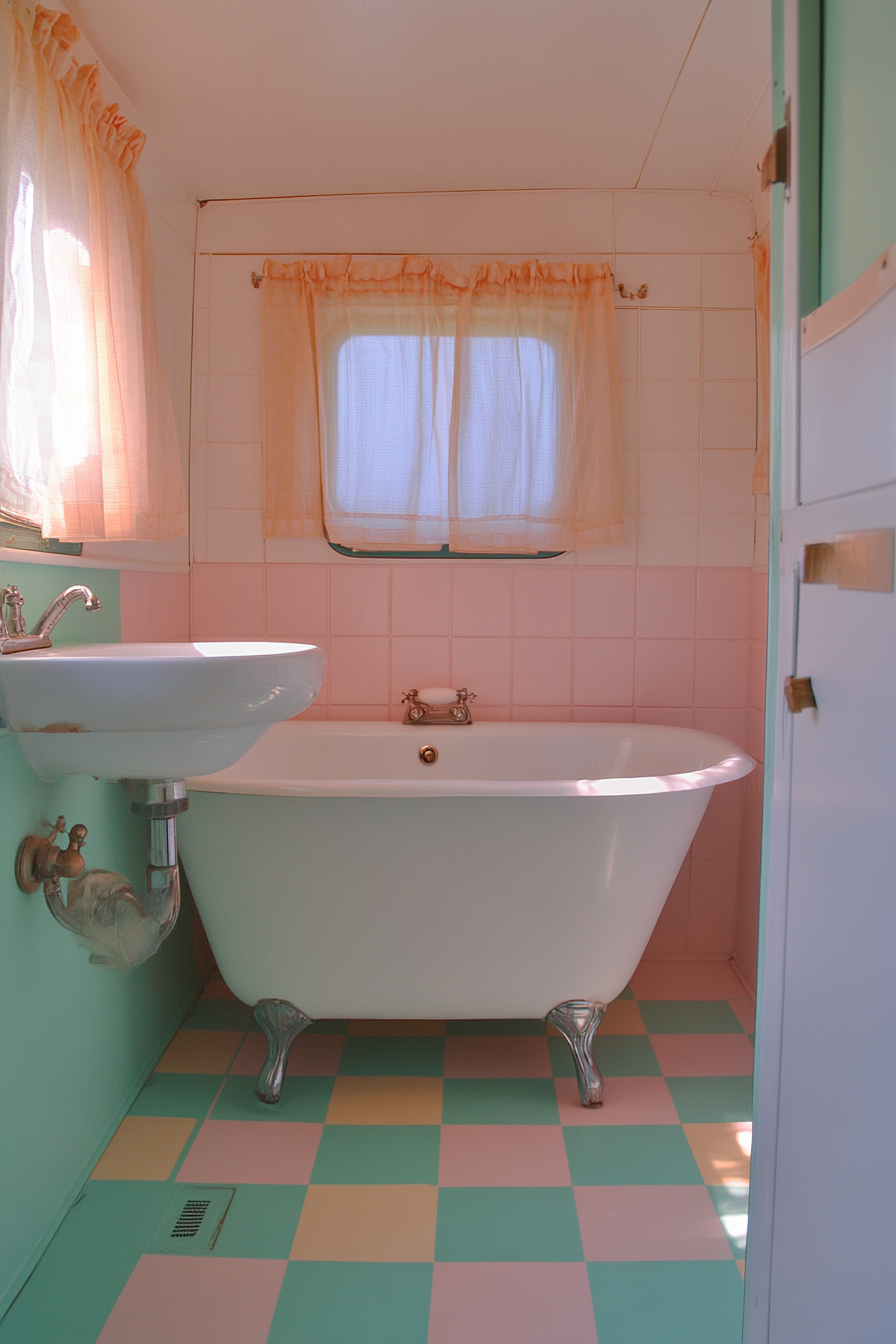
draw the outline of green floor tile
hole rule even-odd
[[[256,1080],[254,1076],[231,1076],[226,1078],[221,1094],[210,1117],[216,1120],[248,1120],[293,1121],[324,1123],[334,1083],[333,1077],[288,1077],[284,1079],[280,1100],[275,1106],[261,1102],[255,1094]]]
[[[709,1123],[747,1121],[752,1120],[752,1077],[744,1076],[666,1078],[681,1123]]]
[[[617,997],[620,999],[632,999],[635,997],[630,984],[625,987],[625,988]]]
[[[609,1078],[624,1076],[661,1076],[661,1071],[649,1039],[645,1036],[610,1036],[602,1037],[598,1034],[594,1043],[594,1054],[597,1065],[603,1075]],[[575,1077],[575,1070],[571,1051],[565,1040],[551,1036],[548,1043],[554,1077]]]
[[[702,1178],[682,1129],[676,1125],[618,1125],[602,1127],[576,1126],[564,1128],[564,1135],[573,1185],[693,1185],[702,1183]]]
[[[239,1000],[231,999],[201,999],[195,1006],[183,1023],[184,1029],[197,1030],[211,1030],[248,1031],[253,1023],[253,1009]]]
[[[689,1261],[685,1262],[627,1262],[588,1264],[599,1344],[741,1344],[744,1287],[737,1267],[733,1262]]]
[[[639,1000],[639,1006],[648,1034],[711,1034],[720,1033],[743,1034],[743,1028],[727,1001],[683,1001]]]
[[[311,1024],[309,1027],[305,1028],[303,1034],[347,1034],[350,1025],[348,1019],[321,1019]]]
[[[441,1077],[444,1071],[444,1037],[347,1036],[340,1061],[339,1071],[341,1075],[364,1076],[416,1076]]]
[[[269,1334],[267,1344],[426,1344],[432,1279],[431,1264],[377,1264],[317,1262],[293,1262],[288,1265]]]
[[[744,1259],[746,1250],[749,1186],[745,1183],[741,1186],[707,1186],[708,1190],[723,1226],[735,1259]]]
[[[530,1079],[446,1079],[444,1083],[442,1124],[521,1124],[532,1125],[559,1124],[559,1114],[554,1086],[551,1079],[534,1078]]]
[[[331,1125],[324,1128],[311,1178],[314,1184],[438,1184],[440,1127],[436,1125]]]
[[[128,1113],[135,1116],[156,1116],[205,1118],[223,1081],[222,1076],[152,1073]]]
[[[240,1185],[237,1189],[212,1253],[214,1256],[286,1260],[289,1256],[303,1205],[306,1186]]]
[[[488,1020],[458,1020],[448,1021],[446,1025],[446,1035],[453,1036],[508,1035],[544,1035],[546,1031],[546,1022],[541,1019],[490,1019]]]
[[[84,1196],[72,1207],[28,1282],[0,1324],[0,1341],[4,1344],[63,1344],[94,1344],[110,1312],[164,1212],[171,1195],[171,1185],[165,1182],[129,1181],[97,1181],[88,1183]]]
[[[572,1188],[503,1188],[441,1188],[439,1194],[435,1258],[439,1261],[525,1261],[581,1261],[583,1254]]]

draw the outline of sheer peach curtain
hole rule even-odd
[[[751,254],[754,262],[757,326],[757,367],[758,377],[757,400],[757,449],[752,482],[753,494],[769,494],[770,408],[770,258],[768,233],[766,232],[751,243]]]
[[[103,100],[96,65],[80,66],[69,54],[80,34],[67,14],[5,0],[1,9],[0,94],[7,108],[7,125],[0,156],[6,215],[0,383],[0,509],[62,539],[169,538],[187,532],[185,497],[172,407],[159,355],[154,312],[153,259],[146,209],[134,169],[146,137]]]
[[[465,274],[421,256],[369,261],[343,256],[283,263],[266,260],[262,279],[264,363],[264,530],[272,538],[320,536],[353,548],[436,549],[447,541],[455,551],[533,551],[583,548],[622,540],[623,501],[618,371],[611,275],[607,265],[488,262]]]

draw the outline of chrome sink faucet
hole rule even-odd
[[[25,599],[15,585],[8,585],[3,592],[3,608],[0,614],[0,654],[11,654],[24,651],[52,647],[50,634],[62,616],[75,601],[84,601],[86,611],[98,611],[101,607],[99,600],[89,587],[80,583],[67,588],[54,599],[36,623],[32,632],[28,634],[23,612]]]

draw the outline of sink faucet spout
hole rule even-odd
[[[90,588],[82,584],[75,584],[67,588],[54,599],[36,623],[31,636],[38,638],[48,637],[60,619],[74,602],[83,601],[87,611],[92,612],[102,608],[99,600]]]

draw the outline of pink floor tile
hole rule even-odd
[[[726,1236],[705,1186],[577,1186],[575,1196],[585,1256],[587,1261],[690,1260],[730,1259],[732,1254]]]
[[[450,1037],[446,1038],[445,1065],[445,1078],[474,1078],[551,1077],[552,1073],[546,1036],[506,1036]]]
[[[111,1312],[97,1344],[191,1344],[265,1344],[267,1339],[286,1268],[286,1261],[156,1255],[142,1255]]]
[[[599,1108],[585,1108],[580,1104],[576,1080],[572,1078],[555,1079],[561,1125],[571,1125],[678,1124],[678,1115],[664,1078],[650,1077],[615,1077],[604,1080],[604,1105]]]
[[[734,998],[729,1000],[730,1005],[744,1030],[748,1032],[753,1032],[755,1028],[755,1005],[751,999],[745,998]]]
[[[206,1120],[190,1149],[177,1177],[178,1181],[204,1183],[308,1184],[323,1128],[320,1124],[292,1122]]]
[[[439,1186],[561,1186],[571,1183],[562,1131],[557,1125],[444,1125],[441,1132]]]
[[[631,980],[631,987],[636,998],[645,999],[713,1000],[744,996],[743,986],[727,962],[703,961],[645,961],[640,963]]]
[[[669,1034],[651,1036],[650,1040],[663,1074],[668,1077],[749,1075],[753,1072],[753,1048],[747,1036],[738,1034]]]
[[[286,1076],[336,1076],[344,1040],[342,1035],[316,1034],[308,1036],[299,1036],[292,1045],[286,1071]],[[268,1046],[266,1038],[260,1033],[254,1032],[248,1034],[236,1056],[230,1070],[232,1074],[247,1076],[257,1074],[267,1058]]]
[[[585,1263],[436,1263],[434,1269],[428,1344],[509,1344],[598,1344]]]

